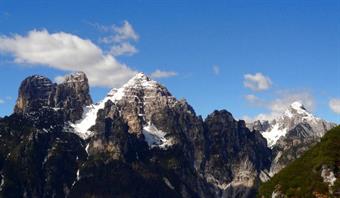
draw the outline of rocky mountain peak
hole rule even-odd
[[[52,81],[47,78],[43,76],[38,75],[34,75],[28,77],[24,80],[22,82],[19,89],[18,96],[14,110],[15,113],[27,113],[31,111],[35,111],[41,108],[49,105],[49,97],[55,85],[52,82]]]
[[[327,131],[336,126],[334,123],[330,123],[315,116],[299,101],[295,101],[285,110],[281,116],[279,116],[271,121],[257,121],[249,125],[253,130],[258,130],[267,141],[269,146],[273,151],[273,161],[270,170],[270,174],[275,174],[290,162],[297,158],[312,145],[316,143]]]
[[[270,147],[273,147],[280,138],[285,136],[287,133],[298,125],[304,123],[308,123],[311,127],[315,129],[316,136],[321,137],[326,130],[323,126],[324,121],[319,118],[315,117],[310,111],[308,111],[302,103],[298,101],[295,101],[287,107],[287,109],[279,116],[270,121],[266,120],[260,121],[256,121],[247,125],[250,129],[260,131],[267,140]],[[328,126],[327,124],[324,126]]]
[[[113,102],[119,108],[125,121],[128,122],[130,132],[139,133],[143,131],[143,126],[148,123],[152,126],[151,117],[158,111],[165,108],[172,108],[177,101],[164,86],[148,77],[143,73],[138,73],[133,77],[119,89],[113,88],[103,100],[97,104],[88,106],[82,120],[74,124],[75,129],[82,137],[87,138],[90,133],[89,128],[94,125],[96,121],[98,111],[105,108],[105,104],[109,101]]]
[[[64,77],[64,79],[63,83],[76,83],[87,82],[88,80],[86,74],[84,72],[78,71],[79,72],[75,72],[68,75]]]
[[[138,73],[132,78],[129,80],[136,81],[150,81],[151,80],[145,73],[141,72]]]
[[[64,77],[64,81],[56,86],[55,91],[53,95],[53,102],[54,107],[63,109],[67,110],[67,114],[65,114],[68,120],[73,121],[73,122],[80,119],[82,115],[84,106],[92,105],[92,100],[89,91],[89,86],[87,77],[84,72],[75,72]]]
[[[284,113],[283,116],[286,116],[290,118],[301,117],[303,117],[311,119],[315,118],[310,112],[310,111],[306,109],[304,105],[300,102],[299,101],[295,101],[290,105]]]
[[[38,75],[34,75],[27,78],[22,82],[20,87],[16,104],[14,111],[16,113],[22,114],[39,113],[43,110],[49,109],[49,111],[60,111],[60,114],[63,114],[64,120],[71,121],[75,121],[81,118],[83,111],[83,107],[92,104],[92,100],[89,91],[89,87],[88,80],[84,72],[76,72],[69,75],[65,76],[64,81],[59,84],[54,83],[49,79],[43,76]]]

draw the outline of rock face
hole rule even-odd
[[[116,114],[112,111],[118,111],[121,118],[128,126],[129,133],[134,134],[138,137],[142,136],[148,144],[150,148],[158,147],[166,149],[175,144],[185,147],[187,157],[194,162],[196,169],[200,167],[204,150],[204,137],[203,122],[201,118],[197,117],[192,107],[183,100],[177,101],[165,87],[152,80],[143,73],[139,73],[128,82],[120,89],[113,89],[103,101],[96,105],[89,106],[86,114],[83,119],[78,122],[74,125],[76,132],[85,138],[97,133],[96,127],[91,130],[91,126],[98,125],[97,119],[98,113],[103,108],[105,113],[105,118],[111,119]],[[107,109],[106,103],[111,101],[114,105],[114,109]],[[192,145],[197,145],[200,148],[194,149]]]
[[[204,123],[206,134],[207,144],[204,168],[205,177],[207,181],[224,190],[223,195],[225,197],[249,197],[254,196],[255,186],[257,186],[260,171],[269,168],[271,160],[271,151],[267,146],[266,141],[257,131],[251,132],[249,130],[245,125],[245,121],[236,121],[229,112],[223,110],[221,111],[215,111],[207,117]]]
[[[67,110],[65,115],[67,120],[74,122],[80,119],[83,113],[83,106],[87,106],[92,104],[92,100],[89,91],[89,87],[88,80],[84,72],[77,72],[65,77],[64,81],[56,86],[55,91],[51,96],[52,100],[51,103],[55,108],[59,108]]]
[[[50,96],[54,89],[55,85],[47,78],[42,76],[36,75],[27,78],[22,82],[19,90],[19,94],[14,111],[16,113],[28,113],[33,111],[37,111],[42,108],[47,107],[50,105]]]
[[[84,149],[85,142],[75,134],[52,130],[48,131],[42,130],[35,127],[32,122],[21,114],[14,114],[0,120],[0,170],[1,174],[0,193],[0,197],[66,197],[70,191],[73,183],[76,179],[76,173],[78,168],[86,159],[87,155]]]
[[[86,75],[82,72],[77,72],[65,77],[64,81],[60,84],[56,84],[51,82],[48,78],[41,76],[36,75],[26,78],[22,83],[19,89],[18,97],[14,111],[15,113],[22,114],[26,115],[39,112],[46,111],[46,109],[52,109],[56,111],[60,111],[64,118],[64,121],[71,121],[73,122],[81,118],[83,111],[83,107],[92,104],[92,100],[89,94],[89,88],[88,81]]]
[[[266,138],[272,150],[273,156],[273,161],[270,170],[270,176],[275,174],[288,164],[298,158],[303,153],[320,140],[327,131],[336,126],[336,124],[328,122],[314,116],[299,102],[294,102],[289,107],[280,117],[271,121],[257,121],[248,125],[251,129],[257,130]]]

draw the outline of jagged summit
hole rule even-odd
[[[295,101],[290,105],[284,113],[283,116],[287,116],[291,118],[298,116],[303,117],[310,120],[315,118],[311,112],[306,108],[305,107],[301,102],[297,101]]]
[[[166,106],[173,106],[177,100],[171,94],[164,86],[148,77],[148,76],[141,72],[142,73],[138,73],[133,77],[119,89],[115,88],[109,91],[109,92],[105,98],[97,104],[88,106],[85,111],[82,119],[77,122],[73,125],[77,133],[84,138],[87,138],[91,134],[90,127],[96,123],[97,114],[100,109],[104,109],[106,103],[110,101],[119,106],[128,106],[135,103],[138,108],[136,110],[137,115],[142,116],[146,116],[142,119],[147,123],[151,116],[150,113],[158,108],[162,108]],[[135,126],[130,126],[131,130],[136,131],[140,131],[141,129],[140,123]],[[128,120],[131,120],[130,116]]]
[[[87,77],[85,73],[81,71],[76,71],[78,72],[75,72],[65,76],[64,79],[65,80],[61,83],[67,83],[82,82],[86,81],[86,82],[88,81]]]
[[[311,128],[315,129],[314,132],[316,136],[321,137],[328,128],[329,130],[328,124],[325,124],[326,122],[315,116],[307,109],[305,107],[300,101],[295,101],[285,110],[281,116],[275,118],[271,121],[256,121],[249,126],[257,131],[258,129],[267,140],[269,147],[273,147],[280,138],[286,136],[287,132],[291,130],[301,123],[308,123]]]
[[[263,137],[266,138],[268,145],[273,151],[273,159],[269,174],[269,175],[273,175],[284,167],[293,160],[297,158],[306,150],[320,139],[325,133],[336,125],[314,116],[301,102],[297,101],[291,104],[281,115],[271,121],[257,121],[252,124],[253,129],[260,131]]]
[[[32,75],[23,80],[20,86],[18,96],[14,110],[15,113],[24,113],[24,114],[28,113],[32,111],[36,111],[42,107],[50,105],[49,104],[49,96],[51,93],[53,89],[53,84],[51,80],[43,76],[39,75]]]
[[[115,88],[111,89],[107,95],[112,101],[120,100],[121,98],[127,90],[132,89],[146,90],[147,89],[158,89],[163,92],[166,92],[171,95],[167,90],[166,88],[156,81],[153,80],[143,72],[139,72],[141,73],[138,73],[134,76],[126,83],[120,88],[119,89]]]
[[[150,81],[151,80],[145,73],[141,72],[138,73],[133,77],[129,80],[135,81],[140,80],[146,81]]]
[[[38,113],[45,109],[61,110],[62,108],[63,112],[65,121],[68,120],[74,121],[79,120],[83,112],[83,107],[92,104],[92,100],[89,91],[89,87],[87,78],[84,72],[76,72],[65,76],[63,83],[58,84],[54,83],[46,77],[39,75],[34,75],[27,78],[22,82],[19,91],[18,96],[14,110],[15,113],[23,114]]]

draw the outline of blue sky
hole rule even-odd
[[[29,75],[41,74],[53,79],[83,67],[90,75],[92,83],[91,94],[96,102],[104,97],[110,86],[118,86],[135,72],[140,71],[151,74],[159,69],[164,76],[155,75],[158,81],[167,86],[171,93],[178,98],[186,98],[198,114],[205,116],[215,109],[227,109],[237,118],[246,118],[250,119],[275,116],[291,102],[299,99],[318,116],[335,122],[340,123],[340,2],[335,0],[315,1],[289,1],[207,1],[101,1],[32,1],[0,0],[0,116],[8,115],[12,112],[20,82]],[[68,49],[75,53],[74,59],[60,55],[53,59],[53,42],[55,38],[90,48],[78,53],[73,44],[61,46],[63,50]],[[46,56],[27,51],[27,46],[31,47],[37,42],[41,48],[48,44]],[[95,75],[96,67],[100,71],[102,60],[109,60],[108,69]],[[97,63],[87,63],[99,57]]]

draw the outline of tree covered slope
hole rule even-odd
[[[258,197],[333,197],[340,197],[340,182],[339,178],[340,174],[340,126],[337,126],[328,132],[321,140],[321,142],[314,146],[298,159],[289,165],[277,174],[269,181],[261,185],[258,193]]]

